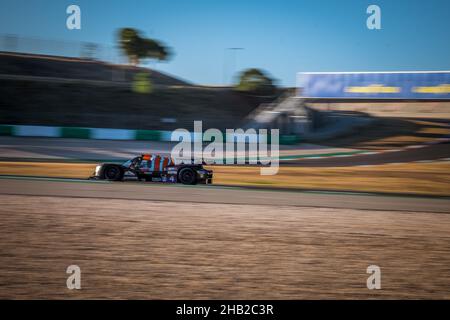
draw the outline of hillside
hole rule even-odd
[[[104,81],[131,81],[136,73],[141,72],[150,72],[150,77],[154,84],[161,85],[191,85],[184,81],[157,71],[144,68],[125,65],[116,65],[94,60],[87,60],[75,58],[41,55],[0,52],[0,74],[48,77]]]
[[[39,56],[32,56],[1,53],[0,58],[0,74],[5,77],[0,78],[0,124],[11,124],[55,125],[137,129],[162,129],[169,130],[181,127],[191,129],[194,120],[204,120],[204,127],[225,128],[234,128],[249,113],[261,103],[272,99],[245,96],[227,88],[216,88],[196,86],[170,76],[149,69],[110,65],[100,62],[68,58]],[[132,93],[130,82],[136,72],[150,72],[152,80],[158,87],[151,95]],[[119,85],[111,80],[111,73],[119,69],[124,73],[126,81]],[[74,82],[56,81],[50,78],[78,79]],[[103,85],[92,85],[91,80],[99,81]],[[9,79],[4,75],[25,76]],[[44,77],[37,80],[32,77]]]

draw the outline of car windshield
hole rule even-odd
[[[128,160],[121,165],[128,168],[130,167],[134,164],[135,164],[139,161],[139,157],[138,157]]]
[[[121,165],[125,167],[130,167],[132,162],[132,158],[131,160],[128,160]]]

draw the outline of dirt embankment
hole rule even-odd
[[[194,120],[203,120],[205,128],[233,128],[248,114],[262,102],[270,102],[274,98],[249,97],[228,88],[196,86],[173,77],[150,69],[126,66],[110,65],[102,62],[58,57],[40,57],[31,55],[19,56],[11,54],[0,53],[0,75],[13,76],[0,79],[0,124],[11,124],[44,125],[111,128],[172,130],[178,128],[192,129]],[[149,94],[134,93],[131,84],[136,73],[148,73],[155,89]]]

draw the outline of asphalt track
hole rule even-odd
[[[72,139],[40,138],[0,137],[0,158],[7,160],[35,160],[44,159],[54,161],[79,160],[101,161],[105,160],[120,161],[131,158],[138,154],[151,152],[155,153],[168,154],[173,144],[169,143],[155,142],[131,141],[87,140]],[[364,154],[355,154],[353,149],[329,148],[314,145],[284,146],[281,153],[289,157],[293,154],[299,154],[300,160],[279,161],[282,165],[289,166],[322,167],[333,167],[363,165],[374,165],[390,163],[400,163],[418,161],[432,161],[450,158],[450,143],[445,141],[435,144],[414,146],[400,150],[393,150],[384,152]]]
[[[255,205],[307,207],[339,208],[367,210],[413,211],[443,213],[450,213],[450,199],[446,198],[417,197],[413,196],[398,196],[349,192],[309,191],[295,191],[257,190],[249,188],[217,186],[193,186],[156,184],[148,184],[137,182],[111,182],[68,179],[7,177],[0,177],[0,194],[9,195],[20,195],[61,197],[112,199],[158,201],[170,201],[174,203],[192,202],[197,203],[209,203]]]
[[[392,163],[401,163],[421,161],[429,161],[446,159],[450,159],[450,144],[448,142],[432,145],[423,145],[423,146],[395,151],[397,150],[388,151],[375,154],[361,155],[341,156],[327,157],[320,159],[304,159],[291,161],[279,162],[283,165],[290,166],[319,167],[339,167],[348,166],[371,165],[378,165]]]

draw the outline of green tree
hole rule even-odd
[[[130,64],[137,65],[144,59],[153,59],[161,61],[165,61],[169,59],[171,55],[169,49],[160,42],[154,39],[144,38],[138,30],[130,28],[124,28],[119,30],[118,38],[120,47],[124,53],[128,58]]]
[[[242,72],[239,77],[239,83],[235,86],[238,91],[256,94],[266,95],[270,95],[274,94],[276,88],[273,79],[267,76],[265,72],[259,69],[251,68],[252,69],[247,69]]]
[[[153,89],[153,87],[152,83],[150,79],[150,74],[146,72],[139,72],[134,76],[132,88],[133,92],[141,94],[148,94],[152,93]]]

